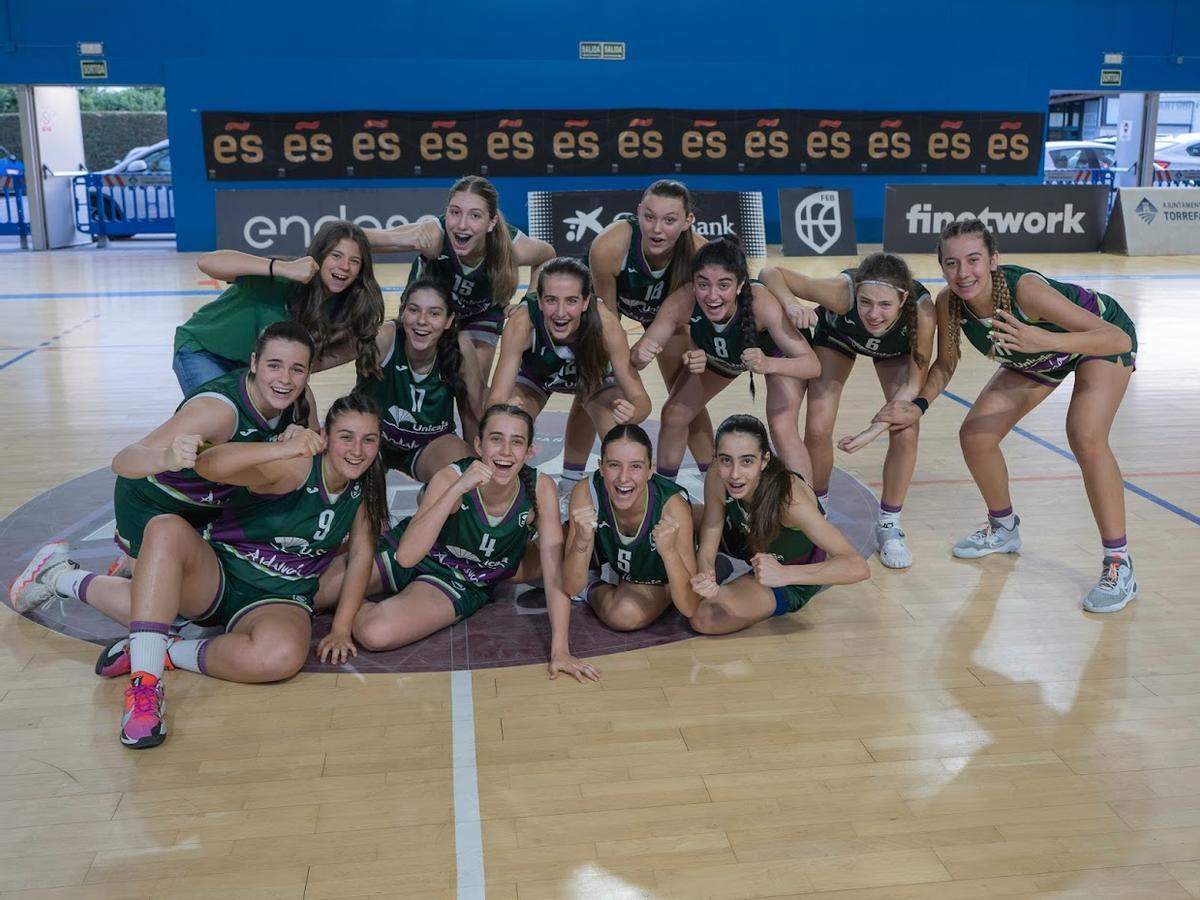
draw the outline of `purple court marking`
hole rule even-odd
[[[463,670],[546,663],[549,645],[549,625],[542,590],[507,585],[498,590],[494,601],[467,620],[405,648],[383,653],[361,652],[344,666],[323,665],[311,654],[304,671],[370,673]],[[39,546],[51,540],[67,540],[72,548],[72,557],[85,568],[103,574],[118,552],[110,537],[84,540],[112,519],[113,474],[107,469],[99,469],[45,492],[0,521],[0,577],[6,587],[17,576]],[[573,603],[570,643],[575,655],[589,657],[645,648],[694,637],[685,619],[672,608],[649,627],[636,632],[616,632],[601,623],[586,604]],[[841,470],[833,470],[830,518],[866,557],[875,551],[873,527],[879,502],[866,486]],[[25,617],[52,630],[101,645],[128,631],[78,600],[54,600]],[[539,457],[555,475],[560,465],[566,414],[550,412],[539,417]],[[418,485],[391,472],[389,483],[392,512],[397,515],[415,510]],[[319,615],[314,621],[313,647],[329,631],[331,615]],[[700,475],[693,466],[682,470],[681,477],[695,497]],[[183,631],[191,638],[220,632],[190,626]],[[658,422],[644,423],[653,440],[657,438]]]

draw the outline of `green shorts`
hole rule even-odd
[[[145,479],[129,479],[118,477],[114,489],[114,506],[116,521],[115,543],[130,557],[137,558],[140,552],[144,530],[149,521],[156,516],[166,514],[178,515],[199,531],[216,520],[223,510],[218,507],[201,507],[176,499]]]
[[[1136,359],[1138,344],[1136,330],[1133,322],[1115,300],[1107,295],[1098,295],[1109,303],[1113,309],[1112,318],[1103,320],[1118,327],[1131,337],[1131,349],[1126,353],[1104,356],[1076,356],[1065,364],[1051,369],[1037,371],[1005,367],[1016,373],[1041,383],[1056,386],[1077,369],[1081,363],[1091,360],[1099,359],[1119,364],[1136,370]]]
[[[381,445],[381,455],[386,469],[399,471],[410,478],[416,478],[414,473],[418,458],[427,445],[412,449],[400,448],[387,443]]]
[[[445,594],[453,606],[457,619],[464,619],[474,614],[492,599],[493,588],[473,585],[462,581],[453,570],[438,563],[427,556],[416,567],[404,568],[396,561],[396,553],[403,530],[408,524],[407,519],[380,535],[376,549],[375,564],[383,580],[384,589],[393,595],[399,593],[412,582],[419,581],[429,583]]]
[[[772,589],[776,600],[776,607],[773,616],[779,616],[794,612],[802,608],[823,586],[815,585],[790,585]]]
[[[271,605],[287,605],[304,609],[311,617],[313,613],[312,597],[304,595],[280,596],[264,595],[261,586],[250,584],[240,579],[222,563],[220,570],[221,581],[212,603],[202,615],[192,621],[199,626],[222,626],[226,633],[231,632],[242,618],[252,610]]]

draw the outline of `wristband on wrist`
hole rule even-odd
[[[929,401],[922,397],[918,396],[911,401],[920,411],[923,416],[928,409],[929,407]]]
[[[275,261],[275,258],[271,258],[269,262],[268,273],[269,277],[273,277],[273,269]]]

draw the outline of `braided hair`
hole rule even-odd
[[[739,285],[736,301],[737,305],[735,315],[741,315],[741,336],[743,349],[759,347],[758,329],[753,310],[753,288],[750,283],[747,259],[737,236],[731,233],[702,246],[693,256],[691,269],[693,280],[700,270],[708,266],[714,266],[733,274]],[[753,372],[749,372],[750,378],[750,394],[753,400],[756,395]]]
[[[900,294],[902,303],[900,311],[901,327],[908,331],[910,357],[922,368],[927,363],[919,349],[917,302],[917,290],[910,270],[904,259],[894,253],[876,252],[865,257],[855,271],[853,280],[856,294],[859,286],[865,282],[882,282],[892,287]]]
[[[783,514],[792,501],[792,474],[771,449],[767,428],[758,418],[747,414],[735,414],[722,421],[715,435],[715,445],[719,449],[722,438],[728,434],[743,434],[755,438],[760,453],[769,457],[750,500],[750,508],[746,512],[749,528],[747,543],[751,555],[765,551],[779,535]]]
[[[990,258],[997,253],[997,242],[991,230],[979,219],[967,219],[948,223],[941,232],[937,246],[939,264],[943,259],[943,248],[946,241],[951,238],[969,235],[978,235],[983,242]],[[950,333],[949,337],[951,361],[956,363],[960,357],[961,347],[961,324],[964,301],[948,286],[950,301],[949,305]],[[991,273],[992,287],[992,314],[1002,311],[1011,313],[1013,300],[1006,280],[999,270]],[[995,344],[988,351],[988,358],[995,359]]]
[[[259,334],[254,351],[255,360],[261,360],[267,344],[273,340],[281,340],[304,345],[308,348],[310,356],[309,367],[315,362],[315,344],[312,337],[304,326],[292,320],[281,320],[264,327]],[[292,420],[307,427],[311,413],[307,390],[302,390],[292,405]]]
[[[532,416],[519,406],[505,403],[497,403],[490,406],[485,410],[480,420],[478,430],[479,435],[483,435],[488,421],[495,415],[508,415],[522,420],[527,426],[527,444],[531,446],[534,439],[534,424]],[[536,470],[523,464],[518,471],[518,476],[530,502],[531,507],[528,523],[529,532],[536,532],[537,501],[536,490]]]
[[[377,537],[389,524],[388,504],[386,493],[386,473],[381,453],[377,453],[371,465],[357,480],[363,489],[363,503],[366,509],[373,537]],[[379,430],[380,411],[377,405],[369,396],[355,391],[336,400],[327,411],[324,423],[325,433],[330,435],[337,419],[344,414],[353,413],[368,415],[376,419],[376,430]]]

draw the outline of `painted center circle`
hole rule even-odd
[[[460,670],[545,663],[548,653],[550,633],[543,591],[526,586],[501,585],[493,601],[470,618],[406,647],[379,653],[362,651],[342,666],[321,664],[311,652],[303,671],[373,673]],[[118,553],[112,541],[114,476],[109,469],[98,469],[43,493],[0,521],[0,578],[8,586],[42,544],[54,539],[69,542],[73,557],[83,568],[103,574]],[[586,604],[573,603],[570,633],[571,650],[576,656],[591,657],[644,648],[694,637],[686,619],[672,607],[647,628],[632,632],[616,632],[602,624]],[[831,518],[865,557],[875,550],[873,529],[878,501],[862,483],[837,468],[831,480]],[[101,645],[126,633],[125,628],[75,599],[54,599],[26,617],[57,632]],[[545,412],[538,419],[536,466],[554,477],[561,473],[565,413]],[[415,512],[420,484],[391,472],[388,481],[388,503],[394,519]],[[700,472],[694,467],[681,469],[679,479],[695,501],[702,497]],[[313,647],[330,629],[331,615],[321,615],[314,619]],[[642,423],[653,440],[657,441],[658,422]],[[594,471],[600,447],[597,442],[587,471]],[[183,633],[198,637],[206,631],[189,625]]]

